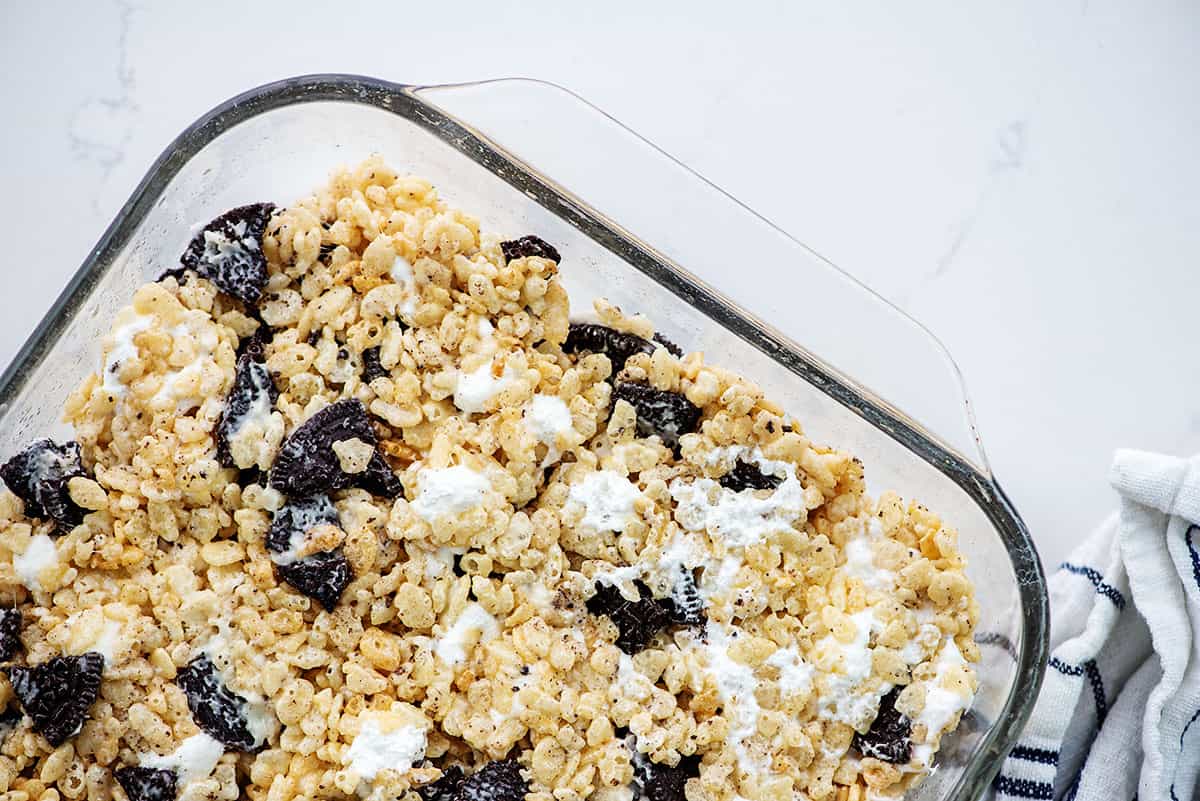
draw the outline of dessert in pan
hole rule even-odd
[[[573,311],[558,274],[583,267],[528,232],[489,232],[418,178],[396,174],[378,158],[335,172],[327,186],[286,208],[263,203],[232,209],[205,225],[159,280],[143,285],[116,315],[99,364],[65,403],[74,440],[13,443],[0,475],[0,589],[11,602],[0,619],[0,788],[15,799],[407,799],[411,801],[703,801],[898,798],[932,769],[939,745],[973,701],[976,607],[953,530],[916,502],[866,495],[863,463],[821,442],[747,380],[656,333],[652,321],[600,301]]]

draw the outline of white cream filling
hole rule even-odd
[[[313,497],[292,503],[289,508],[292,530],[289,536],[287,549],[282,552],[270,551],[270,557],[276,564],[283,565],[291,564],[299,558],[310,531],[320,525],[340,525],[340,520],[329,520],[330,510],[336,510],[325,496],[313,496]]]
[[[427,554],[424,573],[427,578],[437,578],[452,571],[455,556],[462,555],[467,549],[459,547],[443,546]]]
[[[219,619],[213,622],[219,630],[209,637],[201,650],[212,662],[227,689],[240,697],[246,702],[242,710],[245,716],[247,727],[257,746],[266,741],[276,729],[277,721],[266,700],[258,693],[241,689],[236,684],[232,667],[233,657],[232,633],[226,620]],[[265,659],[255,654],[258,663],[265,665]]]

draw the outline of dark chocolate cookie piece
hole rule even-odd
[[[175,801],[177,793],[177,776],[174,770],[135,766],[125,766],[114,771],[114,776],[131,801]]]
[[[346,557],[339,551],[330,551],[315,554],[286,564],[276,564],[276,572],[280,578],[307,596],[317,601],[328,611],[334,611],[345,589],[354,578],[352,569]]]
[[[255,359],[251,353],[246,353],[237,360],[234,383],[226,400],[226,404],[217,425],[217,454],[220,464],[225,467],[247,468],[252,465],[237,465],[230,451],[230,440],[240,435],[243,426],[250,420],[262,421],[273,409],[278,393],[271,376],[265,365]]]
[[[0,662],[9,662],[21,650],[22,644],[20,639],[23,617],[19,608],[0,608]]]
[[[556,263],[561,261],[560,255],[554,247],[535,235],[528,235],[515,240],[504,241],[500,243],[502,252],[507,262],[514,259],[535,256],[548,259]]]
[[[210,658],[202,653],[178,671],[175,682],[183,691],[193,718],[199,728],[230,749],[244,751],[253,751],[262,744],[250,730],[247,714],[249,704],[245,698],[229,690],[225,685]]]
[[[639,601],[628,601],[617,587],[599,580],[595,585],[595,594],[585,602],[589,613],[608,617],[617,626],[618,634],[616,645],[627,654],[633,655],[644,649],[658,632],[672,624],[672,612],[661,601],[654,599],[648,587],[640,581],[633,582],[639,593]]]
[[[80,445],[72,440],[59,445],[49,439],[41,439],[34,442],[0,467],[0,476],[11,491],[23,500],[26,516],[53,520],[58,524],[56,533],[64,533],[82,522],[85,512],[71,500],[67,484],[72,477],[88,477],[82,465]]]
[[[268,277],[267,261],[262,246],[262,239],[270,219],[276,208],[273,203],[257,203],[232,209],[210,222],[194,237],[181,257],[182,265],[214,283],[220,290],[250,306],[257,305]]]
[[[429,784],[417,788],[418,795],[425,801],[456,801],[459,790],[465,778],[461,767],[456,765],[443,768],[441,777]]]
[[[380,347],[373,347],[363,350],[362,355],[363,368],[362,377],[362,382],[369,383],[378,378],[387,377],[391,374],[380,364]]]
[[[260,320],[258,326],[252,334],[240,339],[235,353],[239,359],[245,355],[257,362],[262,362],[266,359],[265,348],[273,340],[273,333],[267,324]]]
[[[529,790],[528,786],[521,774],[519,765],[515,760],[508,759],[490,762],[463,781],[458,790],[456,801],[523,801]]]
[[[772,474],[763,473],[758,465],[738,459],[730,471],[719,479],[720,485],[735,492],[747,489],[776,489],[784,480]]]
[[[681,757],[679,763],[674,767],[654,762],[644,755],[637,754],[633,760],[634,772],[634,801],[685,801],[685,787],[687,779],[699,776],[700,757],[696,755]]]
[[[903,764],[909,762],[911,755],[911,721],[895,708],[896,699],[903,688],[895,687],[882,697],[877,715],[866,734],[854,733],[852,744],[862,755],[895,764]]]
[[[356,486],[386,497],[395,497],[403,490],[400,481],[377,448],[377,440],[363,403],[356,399],[346,399],[334,403],[320,410],[292,432],[283,442],[270,476],[270,485],[290,497],[303,497]],[[342,471],[333,443],[356,438],[376,448],[368,468],[360,474],[350,474]]]
[[[653,341],[660,345],[677,358],[682,358],[684,354],[682,348],[669,339],[664,335],[656,332],[653,336]]]
[[[622,399],[632,405],[637,414],[637,426],[639,435],[646,436],[658,435],[666,445],[674,447],[682,435],[695,432],[698,427],[702,411],[681,394],[657,389],[645,384],[630,382],[618,382],[613,389],[613,404]]]
[[[357,486],[374,494],[389,498],[397,498],[403,491],[403,486],[399,478],[387,462],[378,448],[371,458],[365,471],[358,475]]]
[[[562,346],[563,351],[569,353],[589,352],[606,354],[612,365],[613,377],[622,370],[629,358],[639,353],[653,354],[655,347],[653,343],[636,335],[619,331],[600,324],[592,323],[571,323],[567,337]]]
[[[33,728],[44,736],[53,747],[57,747],[79,732],[90,708],[99,692],[105,657],[95,651],[76,656],[59,656],[32,667],[11,666],[5,669],[16,696],[25,712],[33,720]]]
[[[0,710],[0,742],[9,732],[9,731],[19,725],[24,716],[20,709],[15,706],[11,706]]]

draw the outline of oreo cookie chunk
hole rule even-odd
[[[11,491],[24,501],[26,516],[56,521],[56,533],[64,533],[82,522],[85,512],[71,500],[68,489],[69,479],[88,476],[82,465],[80,445],[72,440],[60,445],[47,438],[36,441],[0,467],[0,476]]]
[[[629,358],[639,353],[653,354],[655,348],[654,344],[647,340],[631,333],[621,332],[601,324],[589,323],[571,323],[567,337],[562,346],[563,351],[569,353],[578,353],[582,352],[601,353],[608,357],[612,365],[612,375],[616,376],[624,367]]]
[[[216,429],[218,460],[223,467],[251,468],[254,463],[238,464],[231,451],[231,443],[241,437],[247,425],[252,423],[258,425],[259,437],[266,428],[278,394],[271,376],[265,365],[255,358],[252,351],[238,358],[233,386],[230,391]]]
[[[490,762],[461,782],[455,797],[455,801],[523,801],[529,790],[528,786],[521,774],[520,766],[515,760],[508,759]]]
[[[607,617],[617,626],[618,634],[616,645],[627,654],[633,655],[644,649],[657,633],[674,622],[674,610],[652,596],[647,586],[641,580],[633,582],[640,595],[638,601],[628,601],[616,586],[602,582],[596,582],[594,595],[586,601],[586,608],[590,614]]]
[[[703,412],[680,393],[656,389],[646,384],[630,382],[618,382],[613,391],[613,403],[623,399],[633,407],[637,415],[637,427],[639,435],[645,437],[658,435],[668,447],[674,447],[682,435],[696,432]]]
[[[763,473],[758,465],[746,462],[739,458],[730,471],[719,479],[720,485],[736,492],[748,489],[776,489],[784,480],[773,474]]]
[[[904,688],[896,687],[882,697],[877,715],[866,734],[854,733],[852,744],[861,754],[894,764],[903,764],[909,762],[911,757],[911,721],[894,707],[900,691]]]
[[[317,601],[328,611],[333,612],[346,588],[354,580],[353,571],[346,557],[339,550],[318,553],[286,564],[277,564],[275,568],[279,578],[291,585],[305,595]]]
[[[292,432],[283,443],[270,474],[270,485],[290,497],[304,497],[356,486],[378,495],[391,498],[400,494],[403,488],[399,479],[392,470],[377,447],[377,439],[362,402],[355,398],[336,402],[320,410]],[[362,473],[352,474],[343,471],[333,444],[355,438],[376,448],[367,468]]]
[[[700,757],[696,755],[681,757],[677,765],[673,766],[657,763],[640,753],[636,753],[633,760],[634,774],[633,788],[635,801],[685,801],[685,788],[687,779],[699,777]]]
[[[557,263],[561,261],[560,255],[554,247],[535,235],[528,235],[515,240],[501,241],[500,246],[506,262],[516,259],[534,256],[544,258]]]
[[[273,203],[257,203],[232,209],[210,222],[194,237],[181,257],[182,265],[209,280],[220,290],[250,306],[255,306],[260,298],[268,277],[267,261],[262,246],[262,239],[270,219],[276,208]]]
[[[177,793],[177,776],[175,770],[136,766],[125,766],[114,771],[114,776],[131,801],[175,801]]]
[[[23,618],[20,608],[2,608],[0,612],[0,662],[9,662],[21,650],[22,646],[20,636]]]
[[[183,691],[193,718],[199,728],[230,749],[244,751],[254,751],[263,743],[251,730],[249,716],[249,702],[226,687],[210,658],[202,653],[177,672],[175,682]]]
[[[16,696],[25,712],[32,720],[34,730],[42,734],[52,747],[57,747],[80,731],[88,711],[98,694],[105,661],[100,653],[88,652],[78,656],[59,656],[32,667],[11,666],[5,669]]]

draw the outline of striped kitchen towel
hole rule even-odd
[[[993,783],[996,799],[1078,799],[1082,801],[1188,801],[1200,797],[1197,776],[1200,765],[1200,524],[1200,455],[1189,460],[1123,449],[1116,453],[1109,480],[1120,495],[1120,508],[1050,577],[1051,649],[1045,679],[1029,723]]]

